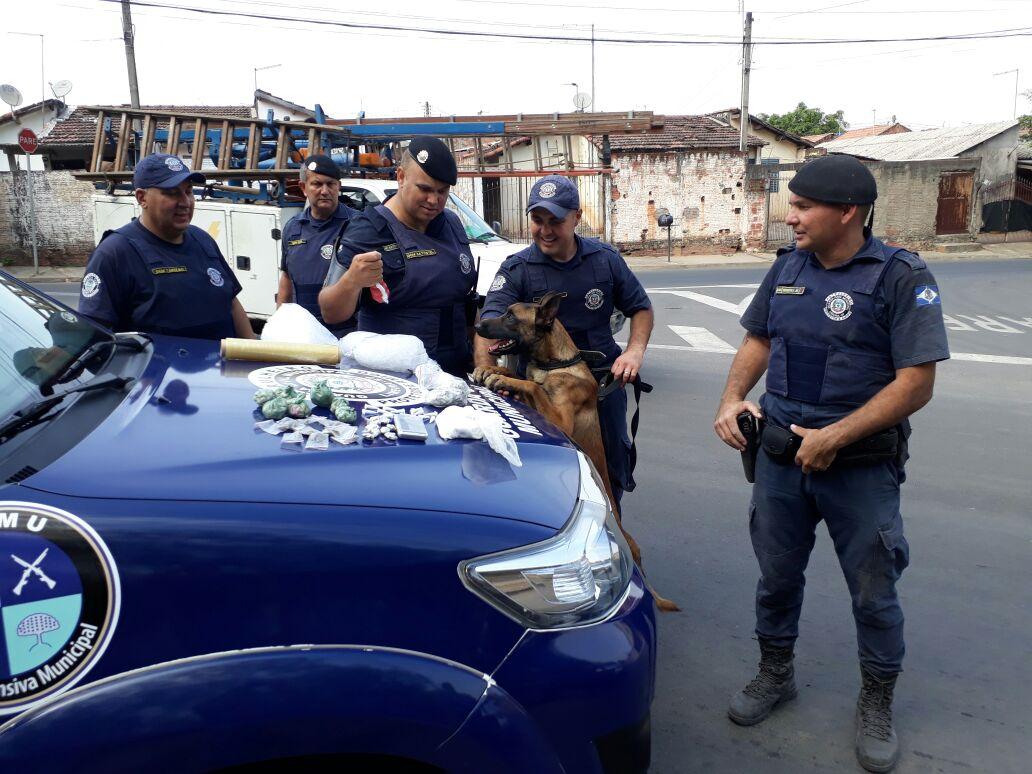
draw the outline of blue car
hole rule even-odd
[[[305,389],[321,378],[356,406],[416,408],[424,397],[416,384],[398,375],[363,370],[223,361],[216,342],[110,332],[0,271],[0,744],[4,771],[89,772],[415,772],[631,774],[648,770],[656,648],[654,605],[589,461],[566,437],[531,410],[476,387],[470,403],[501,417],[506,434],[516,440],[521,465],[512,465],[482,441],[443,441],[430,422],[427,441],[381,439],[306,450],[256,426],[255,390],[290,385]]]

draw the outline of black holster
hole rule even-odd
[[[888,461],[897,461],[900,453],[900,431],[898,427],[893,427],[862,439],[839,450],[830,468],[855,466],[872,465]],[[764,423],[761,435],[762,447],[774,462],[785,465],[794,464],[795,456],[802,442],[802,437],[794,433],[789,429],[768,422]]]

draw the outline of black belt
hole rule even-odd
[[[883,462],[897,460],[900,450],[900,432],[897,426],[872,435],[848,445],[839,450],[830,468],[879,464]],[[760,445],[773,462],[785,465],[794,464],[796,454],[802,442],[802,436],[768,421],[763,421],[760,433]]]

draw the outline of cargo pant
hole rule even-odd
[[[628,433],[627,410],[628,400],[626,388],[615,390],[598,403],[598,409],[601,433],[605,451],[607,466],[614,497],[619,505],[624,491],[633,491],[635,484],[631,471],[631,443]]]
[[[762,450],[757,457],[756,479],[750,511],[750,534],[761,572],[756,594],[756,635],[776,646],[789,647],[796,641],[805,582],[805,573],[818,522],[825,520],[851,596],[861,664],[882,678],[900,672],[904,654],[903,619],[895,585],[909,561],[909,548],[905,538],[900,510],[899,471],[894,463],[840,468],[804,475],[799,466],[775,464]]]

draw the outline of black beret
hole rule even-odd
[[[416,137],[410,143],[407,149],[416,163],[420,166],[422,170],[434,179],[452,186],[456,184],[458,175],[456,163],[448,146],[439,139],[431,137]]]
[[[334,178],[339,179],[341,175],[339,167],[328,155],[317,154],[309,155],[303,162],[305,169],[310,172],[319,174]]]
[[[877,186],[874,177],[867,167],[854,157],[846,155],[830,154],[813,160],[802,166],[788,183],[789,189],[798,195],[821,202],[864,205],[873,203],[877,198]]]

